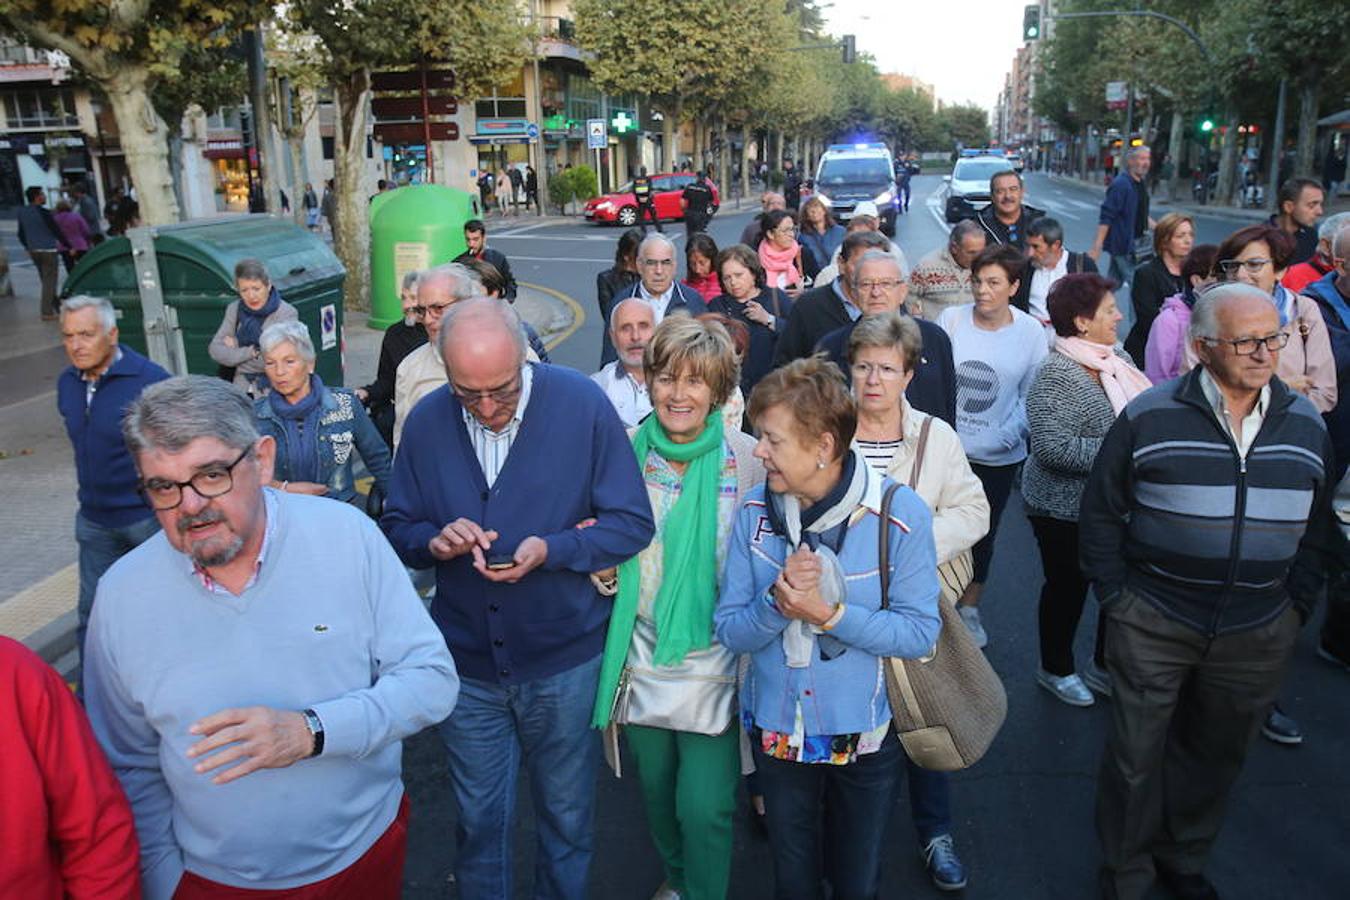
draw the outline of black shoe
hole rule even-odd
[[[1179,873],[1158,865],[1156,870],[1159,882],[1178,900],[1220,900],[1218,892],[1213,885],[1202,873]]]
[[[1285,714],[1277,706],[1272,708],[1261,727],[1261,734],[1270,741],[1288,746],[1297,746],[1303,742],[1304,736],[1296,721]]]

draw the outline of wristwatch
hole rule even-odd
[[[312,735],[313,748],[309,756],[311,758],[319,756],[322,752],[324,747],[324,729],[321,721],[313,709],[308,709],[301,710],[306,726]]]

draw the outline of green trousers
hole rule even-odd
[[[663,861],[668,882],[687,900],[726,900],[732,854],[732,822],[739,779],[739,732],[734,725],[719,737],[640,726],[625,726],[625,734],[637,765],[650,831]]]

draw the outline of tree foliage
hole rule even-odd
[[[167,152],[168,127],[150,99],[159,89],[180,80],[193,53],[226,46],[237,31],[270,16],[271,5],[263,0],[21,0],[0,0],[0,26],[34,46],[63,52],[106,95],[117,122],[121,140],[144,220],[154,225],[176,221],[179,213],[170,182]]]

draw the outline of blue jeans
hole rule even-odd
[[[860,757],[849,765],[805,764],[770,758],[755,746],[756,777],[765,797],[767,825],[773,860],[776,900],[823,900],[823,881],[831,883],[833,900],[874,900],[878,896],[881,853],[904,754],[897,737],[891,731],[878,751]]]
[[[118,559],[160,530],[159,522],[153,514],[140,521],[121,527],[102,526],[77,513],[75,523],[75,535],[78,546],[79,580],[77,643],[82,661],[84,651],[85,637],[99,579]]]
[[[1119,286],[1114,293],[1118,307],[1123,317],[1118,326],[1118,334],[1122,340],[1132,329],[1136,318],[1133,307],[1130,291],[1135,265],[1131,254],[1110,254],[1107,276],[1117,282]]]
[[[589,867],[593,856],[595,793],[601,754],[600,734],[589,726],[600,667],[600,656],[557,675],[518,685],[503,685],[462,677],[459,701],[451,716],[438,727],[448,752],[451,781],[459,812],[454,871],[460,900],[511,900],[513,895],[511,853],[518,772],[522,759],[528,771],[532,803],[537,822],[537,842],[533,897],[543,900],[581,900],[586,896]]]
[[[952,828],[950,808],[950,773],[924,769],[916,764],[906,755],[904,762],[907,771],[910,809],[913,822],[921,845],[926,846],[933,838],[951,833]]]

